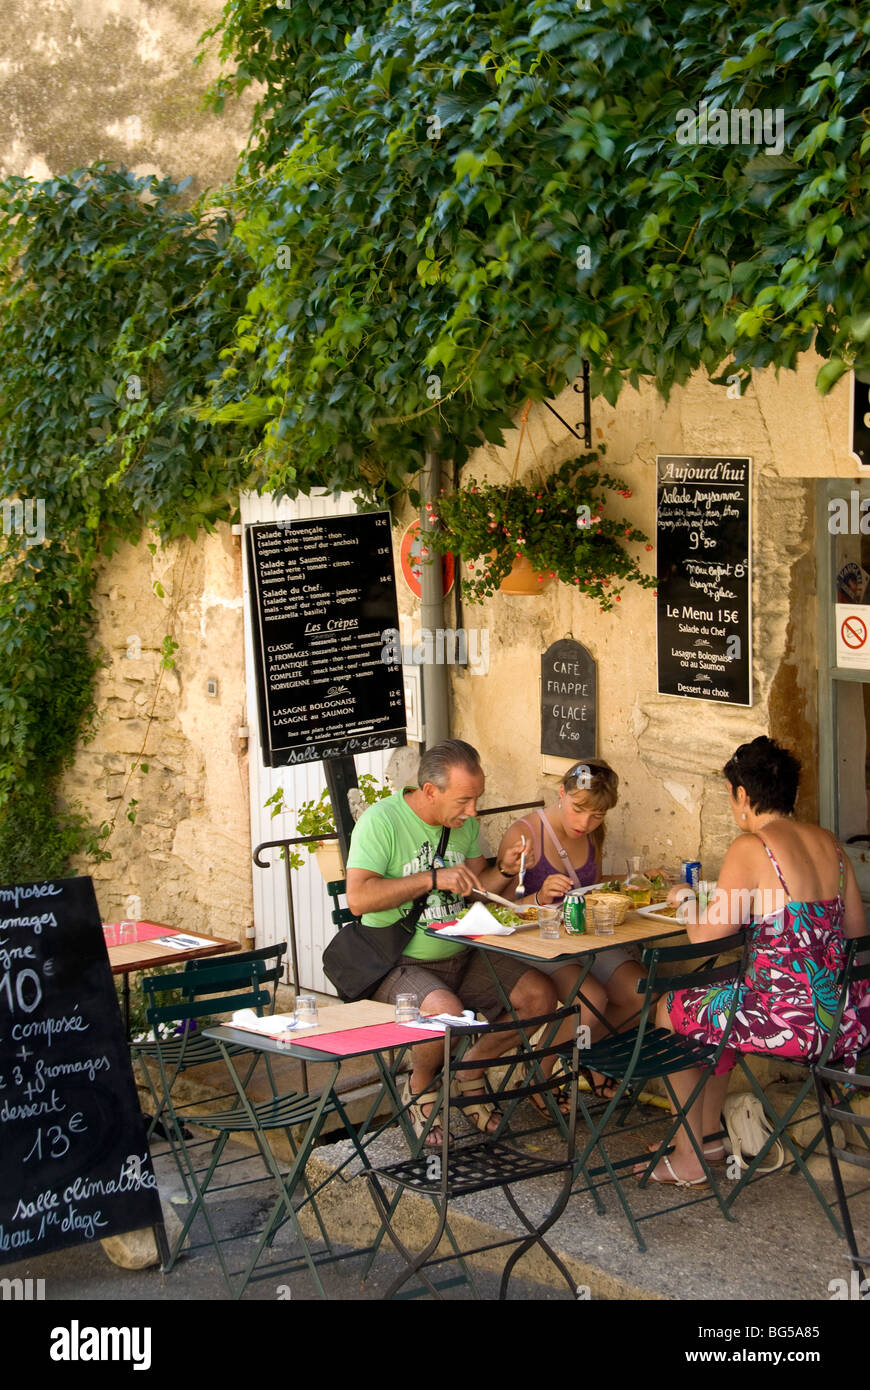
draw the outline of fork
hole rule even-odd
[[[515,894],[517,898],[522,898],[525,894],[524,876],[526,853],[526,841],[524,833],[521,838],[522,848],[518,880]]]

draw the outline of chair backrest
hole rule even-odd
[[[226,957],[205,957],[191,960],[186,963],[186,971],[206,971],[218,964],[237,967],[239,981],[244,981],[250,978],[250,967],[255,967],[258,984],[262,987],[271,986],[271,1001],[267,1012],[274,1013],[278,984],[282,981],[284,967],[283,960],[288,948],[286,941],[269,946],[232,954]],[[229,975],[228,982],[233,978]]]
[[[168,975],[142,977],[142,986],[146,999],[146,1017],[153,1030],[156,1042],[160,1042],[159,1028],[161,1024],[178,1023],[217,1013],[228,1013],[248,1008],[262,1015],[272,1002],[269,990],[262,985],[260,975],[267,967],[259,960],[240,962],[231,958],[227,960],[214,959],[208,966],[195,971],[187,970]],[[174,999],[166,1003],[155,1003],[155,995],[172,994]]]
[[[670,991],[715,985],[726,988],[737,984],[746,972],[749,935],[745,928],[728,936],[707,942],[673,946],[657,945],[645,949],[641,957],[648,973],[637,981],[637,992],[644,997],[636,1032],[634,1049],[629,1069],[633,1067],[641,1053],[652,1007],[658,997]],[[740,993],[733,987],[729,992],[726,1020],[711,1065],[715,1063],[727,1044]],[[674,962],[703,961],[701,968],[680,974],[669,973]],[[741,952],[736,959],[716,964],[718,956],[734,951]]]
[[[847,938],[843,964],[836,985],[838,1000],[833,1016],[826,1043],[816,1065],[823,1066],[827,1064],[836,1048],[839,1037],[843,1013],[850,998],[853,985],[870,979],[870,935],[856,938]]]
[[[445,1029],[442,1078],[447,1080],[446,1117],[441,1126],[443,1134],[442,1149],[446,1160],[451,1142],[450,1111],[475,1110],[480,1104],[480,1095],[461,1095],[453,1083],[470,1070],[483,1071],[485,1079],[489,1070],[510,1068],[496,1089],[498,1106],[505,1119],[497,1134],[502,1138],[509,1127],[512,1114],[521,1101],[529,1097],[552,1095],[554,1107],[558,1105],[558,1093],[566,1086],[571,1097],[571,1112],[567,1122],[567,1158],[573,1157],[575,1140],[577,1092],[580,1062],[579,1041],[580,1006],[576,1004],[545,1015],[520,1021],[519,1026],[528,1040],[543,1029],[543,1038],[552,1037],[566,1019],[574,1021],[572,1041],[545,1045],[531,1043],[516,1054],[469,1061],[464,1059],[469,1046],[484,1030],[478,1025]],[[501,1032],[517,1033],[517,1021],[486,1025],[486,1038]],[[540,1068],[541,1060],[556,1056],[561,1057],[563,1066],[546,1076]],[[494,1136],[482,1135],[477,1143],[485,1143]],[[493,1186],[501,1180],[495,1176]]]
[[[726,937],[700,943],[672,946],[658,945],[646,948],[643,953],[643,962],[647,969],[647,975],[638,981],[637,991],[651,996],[672,990],[702,987],[712,984],[725,984],[735,982],[741,978],[745,970],[748,948],[748,933],[744,928]],[[680,974],[662,973],[661,966],[671,966],[674,962],[704,961],[699,969]],[[733,951],[741,953],[735,960],[714,964],[719,956]]]
[[[331,914],[331,919],[334,925],[338,928],[356,920],[346,903],[342,905],[340,899],[346,895],[346,883],[343,879],[326,882],[327,891],[333,903],[333,908]]]

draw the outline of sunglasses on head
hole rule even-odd
[[[566,783],[575,781],[580,789],[587,790],[591,788],[593,781],[597,779],[609,785],[617,785],[618,777],[610,767],[596,760],[590,760],[586,763],[582,764],[567,774],[563,780]]]

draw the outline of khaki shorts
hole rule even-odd
[[[416,995],[420,1004],[435,990],[448,989],[459,998],[464,1008],[471,1008],[492,1022],[505,1013],[504,1005],[481,950],[467,948],[460,953],[443,960],[419,961],[403,957],[403,963],[396,967],[385,977],[372,997],[379,1002],[394,1003],[398,994],[411,993]],[[527,962],[522,962],[501,955],[488,957],[508,998],[522,976],[531,968]]]

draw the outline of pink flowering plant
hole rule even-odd
[[[494,484],[472,480],[428,506],[430,517],[439,524],[426,538],[435,551],[460,555],[467,565],[462,590],[469,600],[477,603],[492,595],[519,557],[526,556],[542,582],[548,575],[577,587],[580,592],[596,600],[604,611],[612,609],[627,581],[654,589],[657,578],[642,572],[636,559],[626,550],[626,543],[640,543],[653,550],[646,535],[625,520],[604,515],[610,492],[627,498],[632,495],[624,481],[598,468],[603,449],[566,462],[547,478],[528,477],[522,482]]]

